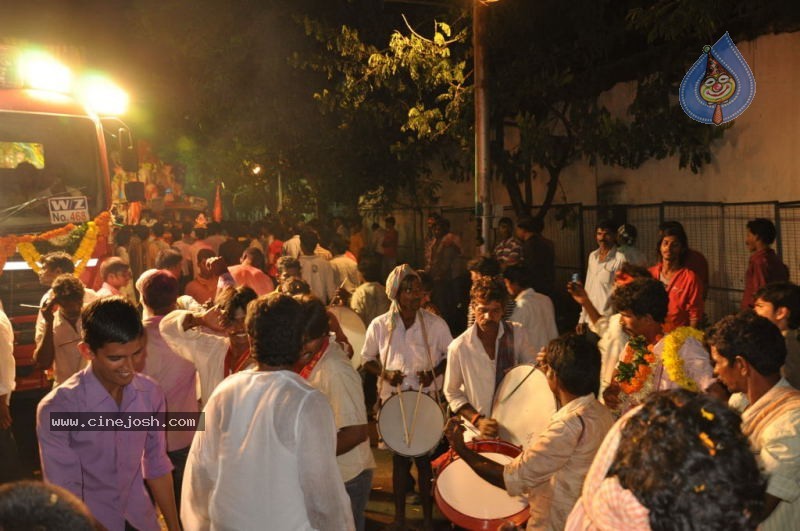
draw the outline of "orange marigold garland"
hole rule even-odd
[[[625,394],[632,395],[640,391],[648,381],[652,373],[652,365],[655,361],[655,356],[651,350],[649,350],[646,340],[642,335],[629,340],[617,366],[617,372],[616,379],[619,383],[621,389]]]
[[[72,258],[76,266],[75,276],[79,276],[87,264],[94,251],[98,239],[109,238],[111,217],[109,213],[104,211],[84,226],[77,227],[71,223],[61,227],[38,234],[31,234],[19,236],[15,235],[0,237],[0,274],[7,260],[14,252],[18,252],[32,270],[37,273],[40,269],[39,262],[41,255],[34,245],[34,242],[58,240],[68,236],[75,230],[84,230],[83,236]]]

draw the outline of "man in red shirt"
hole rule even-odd
[[[787,267],[781,260],[770,246],[776,239],[776,228],[770,220],[763,218],[756,218],[747,223],[747,234],[745,240],[746,245],[751,254],[745,277],[745,287],[740,309],[750,309],[755,301],[755,294],[760,288],[769,283],[789,280],[789,272]]]

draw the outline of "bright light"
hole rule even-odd
[[[258,164],[254,164],[251,170],[253,175],[259,175],[262,171],[262,166]]]
[[[26,87],[37,89],[66,93],[71,90],[72,80],[72,74],[69,68],[44,52],[38,51],[28,51],[22,53],[20,57],[20,76]]]
[[[129,101],[129,97],[126,92],[107,78],[101,75],[95,74],[84,76],[80,81],[78,92],[78,96],[84,105],[100,116],[118,116],[124,114],[127,109]]]

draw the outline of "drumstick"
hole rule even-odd
[[[414,434],[417,415],[419,405],[422,392],[422,388],[421,383],[417,395],[416,402],[413,414],[412,419],[411,429],[408,442],[408,446],[412,445],[411,444],[411,440]]]
[[[503,403],[511,397],[522,385],[536,370],[538,368],[538,364],[535,364],[530,371],[506,396],[498,401],[498,403]]]
[[[398,395],[400,405],[401,415],[403,423],[404,435],[404,441],[407,446],[410,446],[410,440],[409,435],[404,408],[402,393],[399,384],[396,388]]]

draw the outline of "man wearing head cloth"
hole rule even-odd
[[[421,309],[422,289],[419,277],[409,265],[405,264],[396,267],[388,276],[386,286],[387,295],[392,302],[388,312],[375,318],[368,327],[362,352],[363,366],[365,370],[378,376],[378,392],[381,405],[395,393],[407,390],[420,390],[434,397],[442,387],[442,376],[445,369],[447,348],[452,339],[448,326],[442,318]],[[395,526],[403,529],[405,525],[405,497],[412,458],[393,454],[393,487],[395,506]],[[432,529],[431,465],[429,454],[413,458],[419,474],[420,495],[426,528]],[[411,424],[413,412],[406,410],[407,421]]]

